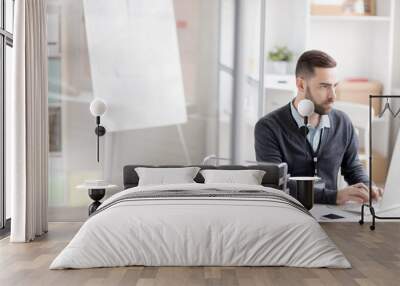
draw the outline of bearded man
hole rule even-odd
[[[336,61],[326,53],[316,50],[311,50],[303,53],[298,60],[295,73],[298,92],[296,97],[288,104],[268,114],[259,120],[255,127],[255,149],[257,161],[280,163],[285,161],[288,165],[288,172],[293,176],[317,176],[322,178],[321,182],[315,185],[314,192],[315,203],[336,204],[340,205],[350,201],[365,203],[369,200],[369,179],[358,157],[358,139],[350,119],[346,114],[333,108],[333,104],[336,98],[335,89],[338,83],[336,77]],[[308,119],[307,134],[305,139],[304,126],[304,118],[298,113],[298,103],[304,99],[309,99],[314,103],[315,111]],[[337,177],[340,171],[349,186],[337,191]],[[373,185],[373,200],[382,195],[383,190]],[[296,188],[294,184],[289,185],[290,189]]]

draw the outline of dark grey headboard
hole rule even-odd
[[[276,163],[264,163],[261,165],[252,165],[248,166],[236,165],[222,165],[218,166],[208,165],[190,165],[193,166],[199,167],[202,169],[219,169],[230,170],[253,169],[263,170],[267,172],[266,173],[263,178],[262,183],[263,186],[271,187],[282,190],[286,189],[287,173],[287,163],[274,164]],[[124,189],[135,187],[138,185],[139,177],[134,169],[137,167],[147,167],[152,168],[156,167],[160,168],[183,167],[188,167],[181,165],[162,165],[158,166],[152,165],[126,165],[123,170]],[[204,179],[200,173],[193,179],[198,183],[204,183]]]

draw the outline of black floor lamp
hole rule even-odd
[[[385,220],[389,220],[400,219],[400,217],[393,217],[387,216],[389,217],[380,216],[376,215],[375,210],[372,204],[372,145],[372,100],[377,98],[381,99],[382,98],[386,98],[386,102],[384,107],[382,111],[380,112],[379,117],[383,117],[384,113],[389,112],[393,118],[400,117],[400,109],[397,111],[392,110],[389,101],[390,98],[400,98],[400,95],[370,95],[369,98],[369,204],[362,204],[361,209],[361,218],[359,222],[362,225],[364,222],[364,209],[365,207],[369,208],[372,218],[372,224],[370,227],[371,230],[375,230],[375,220],[378,219]]]

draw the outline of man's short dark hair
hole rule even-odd
[[[331,56],[324,52],[317,50],[310,50],[303,53],[299,58],[297,62],[295,71],[296,77],[301,77],[308,78],[314,76],[314,68],[318,67],[321,68],[331,68],[336,67],[337,63]]]

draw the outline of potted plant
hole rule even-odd
[[[268,53],[268,58],[273,64],[273,69],[275,73],[280,74],[286,74],[287,72],[287,68],[288,64],[291,60],[293,55],[291,51],[285,46],[276,46],[275,48]]]

